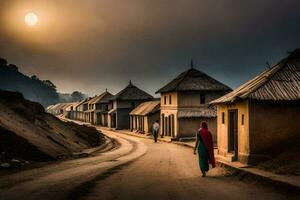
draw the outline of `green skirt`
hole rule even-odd
[[[197,150],[198,150],[199,164],[202,174],[203,173],[207,172],[209,169],[209,156],[205,146],[204,147],[204,143],[202,141],[201,135],[199,138],[199,142]]]

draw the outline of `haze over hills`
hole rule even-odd
[[[36,102],[38,102],[45,107],[49,105],[54,104],[60,102],[65,102],[80,101],[87,96],[80,92],[76,91],[71,94],[62,94],[58,93],[55,85],[49,80],[41,80],[35,75],[30,77],[24,74],[19,71],[17,66],[13,64],[9,64],[4,58],[0,58],[0,89],[10,91],[17,91],[23,94],[26,99]]]

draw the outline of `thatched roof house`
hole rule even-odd
[[[144,116],[158,112],[160,109],[160,100],[152,100],[154,101],[149,101],[142,103],[130,112],[130,115]]]
[[[129,113],[137,106],[142,103],[153,99],[153,96],[133,85],[131,81],[130,81],[128,85],[122,90],[115,95],[112,99],[112,103],[113,105],[111,110],[109,111],[108,124],[110,128],[125,129],[129,129],[130,127],[130,117]]]
[[[154,101],[149,101],[142,103],[130,112],[130,118],[131,122],[130,124],[130,128],[132,131],[136,131],[144,133],[151,133],[152,131],[152,127],[153,123],[157,120],[159,120],[160,114],[160,100],[152,100]]]
[[[231,88],[222,83],[206,74],[196,69],[192,68],[190,68],[190,69],[184,72],[179,75],[174,79],[156,92],[157,93],[162,93],[178,91],[231,91]]]
[[[107,125],[107,115],[105,115],[111,108],[111,106],[110,101],[113,99],[114,95],[113,95],[109,92],[107,90],[101,94],[96,96],[88,101],[88,111],[89,115],[88,119],[91,124],[98,125],[103,125],[101,126]]]
[[[256,163],[263,159],[272,152],[276,152],[280,145],[287,141],[299,138],[300,104],[300,51],[298,48],[288,56],[273,66],[251,80],[242,85],[230,93],[211,102],[218,107],[218,141],[219,154],[225,158],[232,160],[237,160],[247,163]]]
[[[200,71],[192,67],[191,68],[178,75],[178,76],[156,92],[161,94],[161,134],[177,138],[184,137],[190,137],[195,136],[195,132],[199,127],[200,121],[207,121],[212,132],[216,133],[216,110],[213,106],[209,107],[207,103],[231,91],[229,87],[219,81]]]
[[[270,101],[287,101],[300,100],[300,71],[299,67],[300,49],[293,51],[289,56],[270,68],[269,68],[262,73],[251,80],[242,85],[230,93],[212,102],[214,104],[218,103],[233,102],[237,100],[246,99],[263,100]]]
[[[128,85],[122,90],[116,94],[113,98],[113,100],[121,100],[125,101],[136,100],[146,100],[153,99],[153,96],[133,85],[131,81],[130,81]]]

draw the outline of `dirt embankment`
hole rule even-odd
[[[105,141],[105,137],[94,128],[75,124],[70,122],[63,122],[54,116],[45,112],[43,107],[40,104],[26,100],[20,93],[14,92],[9,92],[0,90],[0,166],[7,167],[8,160],[17,163],[31,161],[45,161],[68,157],[72,156],[73,153],[78,153],[85,149],[97,146]]]
[[[290,138],[290,140],[288,141],[282,142],[282,144],[279,144],[276,149],[273,149],[272,153],[269,153],[273,156],[268,160],[264,162],[260,163],[259,163],[258,167],[262,169],[271,171],[275,173],[300,176],[300,155],[299,157],[300,149],[300,138]]]

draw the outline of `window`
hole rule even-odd
[[[131,102],[131,105],[134,109],[135,105],[135,102],[133,102],[135,101]]]
[[[167,100],[167,96],[164,96],[164,105],[166,105]]]
[[[200,104],[205,104],[205,95],[204,94],[200,94]]]
[[[244,114],[242,114],[241,117],[241,124],[244,125]]]
[[[225,124],[225,114],[226,113],[222,112],[222,124]]]
[[[109,106],[107,105],[105,105],[105,111],[108,111],[109,110]]]
[[[172,97],[173,96],[169,95],[169,104],[172,104]]]

